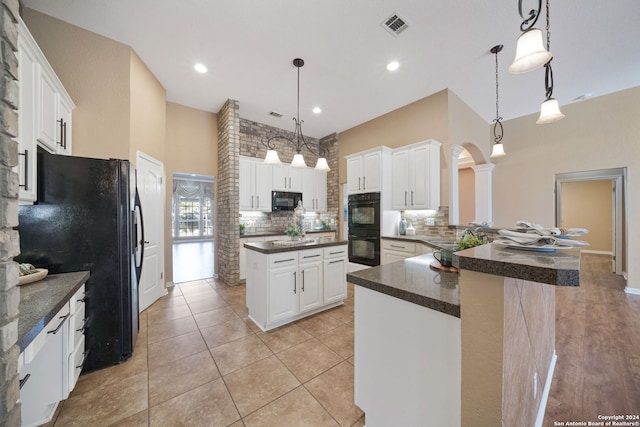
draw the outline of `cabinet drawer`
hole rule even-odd
[[[289,252],[286,252],[269,255],[268,264],[268,269],[284,267],[294,265],[296,265],[298,261],[298,253],[293,251]]]
[[[77,308],[80,304],[84,306],[85,292],[85,284],[83,284],[76,292],[71,299],[70,298],[69,305],[70,313],[72,314],[76,312]]]
[[[349,256],[348,255],[348,249],[347,245],[342,245],[338,246],[335,246],[323,248],[324,252],[324,259],[340,258]]]
[[[69,362],[68,370],[69,376],[68,380],[69,388],[70,393],[73,389],[80,375],[84,363],[84,359],[86,355],[85,348],[85,339],[84,335],[83,335],[74,350],[69,356]]]
[[[406,252],[410,254],[415,254],[415,243],[396,240],[388,240],[382,239],[382,249],[384,250],[400,252]]]
[[[85,304],[83,303],[76,306],[76,312],[72,314],[70,320],[69,345],[69,349],[74,349],[77,344],[82,338],[84,334],[86,320],[85,315]]]
[[[323,258],[323,251],[321,247],[317,249],[303,250],[298,253],[299,259],[299,263],[311,262],[316,261],[321,261]]]
[[[49,338],[57,334],[62,333],[62,329],[67,327],[63,324],[69,315],[69,305],[67,302],[62,308],[50,321],[46,326],[36,337],[23,352],[24,358],[23,362],[25,365],[31,362],[35,356],[44,346]]]

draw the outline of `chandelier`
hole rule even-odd
[[[501,122],[502,118],[499,114],[499,100],[498,91],[499,87],[498,82],[498,53],[503,49],[503,45],[499,44],[491,48],[491,53],[495,54],[495,66],[496,88],[496,117],[493,121],[495,122],[493,130],[494,138],[494,143],[490,157],[494,158],[497,157],[501,157],[506,155],[502,142],[503,134],[503,127]]]
[[[273,144],[274,139],[284,141],[290,144],[295,148],[296,152],[291,163],[291,167],[307,167],[301,152],[302,148],[304,148],[319,158],[314,169],[324,171],[330,171],[326,158],[322,155],[324,150],[319,145],[317,153],[307,142],[301,130],[303,120],[300,120],[300,68],[304,66],[304,60],[300,58],[295,58],[292,63],[297,69],[297,116],[293,118],[295,125],[293,137],[279,135],[268,137],[263,137],[261,140],[262,145],[268,150],[263,163],[272,164],[280,164],[281,162]]]

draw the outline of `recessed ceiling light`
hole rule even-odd
[[[314,107],[312,111],[314,112],[312,113],[318,114],[322,112],[320,111],[322,111],[320,107]]]
[[[198,64],[195,64],[194,68],[197,72],[201,73],[205,73],[208,71],[207,67],[200,63],[196,63]]]
[[[386,67],[388,71],[394,71],[398,69],[399,68],[399,64],[397,61],[393,61],[389,63]]]

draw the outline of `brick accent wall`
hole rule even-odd
[[[19,189],[17,173],[12,170],[18,163],[18,147],[15,139],[18,135],[18,118],[17,111],[19,103],[17,50],[17,18],[19,14],[19,0],[2,0],[0,12],[0,38],[2,65],[2,75],[0,81],[0,296],[0,426],[19,426],[21,422],[20,413],[20,406],[17,402],[19,395],[19,379],[17,369],[19,350],[17,344],[17,328],[20,293],[17,286],[18,276],[17,264],[12,259],[19,254],[19,242],[18,233],[12,228],[18,225],[17,201]]]
[[[326,152],[326,156],[329,167],[331,169],[327,174],[327,216],[333,217],[337,220],[340,207],[339,171],[338,158],[338,134],[334,133],[323,138],[319,142],[320,146]]]
[[[216,272],[219,279],[229,285],[234,286],[239,283],[239,171],[240,133],[239,102],[234,100],[228,100],[218,114],[218,163],[216,217],[215,257],[217,265]]]

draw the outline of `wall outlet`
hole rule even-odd
[[[535,400],[537,397],[537,371],[533,376],[533,399]]]
[[[435,218],[431,217],[427,217],[429,218],[425,218],[425,225],[430,226],[434,226],[435,224]]]

